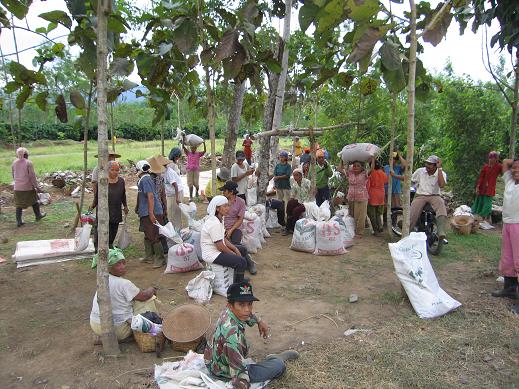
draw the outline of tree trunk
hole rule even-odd
[[[164,129],[165,119],[164,116],[161,121],[161,127],[160,131],[161,141],[161,155],[164,156],[165,154],[165,133]]]
[[[234,153],[236,146],[244,98],[246,87],[245,81],[236,81],[234,88],[234,91],[232,103],[228,118],[227,134],[226,135],[222,159],[222,166],[230,168],[234,161],[235,157]]]
[[[116,150],[116,144],[114,132],[114,122],[113,107],[113,103],[110,103],[110,132],[112,147],[112,152],[115,152]]]
[[[209,68],[205,66],[205,84],[207,93],[208,115],[208,121],[209,133],[211,145],[211,160],[212,182],[212,193],[217,193],[216,182],[216,156],[215,133],[215,117],[214,98],[210,80],[210,75]]]
[[[402,236],[405,237],[409,235],[410,229],[410,190],[414,156],[415,114],[415,86],[416,64],[417,39],[416,32],[416,6],[414,0],[410,0],[411,15],[410,26],[410,44],[409,67],[408,90],[408,123],[407,146],[407,157],[408,167],[405,171],[404,179],[403,198],[403,221]]]
[[[12,105],[11,94],[8,94],[9,108],[8,106],[9,112],[9,119],[11,132],[13,147],[16,150],[17,147],[16,138],[13,122],[13,109]],[[4,78],[6,85],[8,82],[7,71],[2,49],[0,48],[0,55],[2,59],[2,65],[4,74]]]
[[[515,159],[515,151],[517,136],[517,124],[518,110],[519,88],[519,47],[516,50],[516,60],[514,72],[515,72],[515,76],[513,94],[513,100],[511,105],[512,109],[512,113],[510,133],[510,137],[509,158]]]
[[[120,352],[113,324],[111,301],[110,296],[107,260],[108,254],[108,184],[107,173],[108,151],[107,126],[107,37],[107,24],[111,6],[111,0],[98,0],[97,13],[97,88],[98,122],[98,165],[99,169],[98,192],[98,251],[97,274],[97,296],[99,305],[101,322],[103,350],[106,355],[116,355]]]
[[[90,86],[87,105],[87,109],[85,121],[84,123],[83,138],[84,145],[83,150],[83,156],[84,160],[83,167],[83,175],[81,187],[81,194],[79,210],[79,215],[81,215],[83,209],[84,201],[84,196],[85,192],[87,171],[88,155],[88,131],[90,118],[93,87],[94,83],[92,79],[90,82]]]
[[[19,64],[20,62],[19,53],[18,48],[16,35],[15,30],[17,29],[13,28],[12,29],[13,39],[17,61]],[[18,131],[20,134],[22,130],[21,128],[22,109],[18,109]],[[14,25],[14,18],[12,14],[11,17],[11,24]],[[16,150],[16,143],[14,146]]]
[[[390,137],[389,163],[390,171],[391,172],[393,168],[393,157],[395,137],[396,119],[396,112],[397,94],[393,92],[392,97],[391,114]],[[390,174],[388,178],[387,201],[387,210],[386,214],[387,228],[389,239],[393,239],[393,234],[391,226],[392,226],[391,221],[392,195],[392,183],[393,179]]]

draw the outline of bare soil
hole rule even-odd
[[[255,359],[288,348],[296,348],[302,352],[301,360],[290,364],[285,378],[272,384],[274,388],[407,387],[452,387],[467,383],[475,387],[517,387],[519,380],[519,319],[506,312],[507,301],[497,301],[488,294],[496,285],[499,245],[496,241],[499,231],[478,233],[478,238],[492,242],[485,250],[467,247],[462,237],[454,237],[441,256],[432,259],[440,283],[445,290],[463,303],[463,307],[441,319],[430,321],[419,320],[404,295],[394,272],[385,237],[364,236],[345,256],[323,257],[289,250],[290,239],[276,231],[254,258],[258,263],[258,275],[251,277],[259,300],[254,307],[270,325],[273,335],[267,343],[260,339],[255,328],[247,330]],[[100,346],[94,346],[88,319],[96,286],[96,276],[87,260],[39,266],[17,270],[15,265],[9,260],[0,266],[0,291],[3,303],[0,309],[0,386],[7,388],[140,388],[156,387],[151,374],[154,365],[163,362],[153,354],[141,354],[135,343],[122,344],[120,358],[103,358]],[[13,207],[2,207],[0,218],[0,236],[8,239],[8,243],[0,243],[0,256],[9,259],[18,240],[63,238],[68,232],[74,216],[73,200],[56,194],[54,203],[45,208],[50,216],[37,224],[30,210],[25,210],[27,225],[16,229]],[[126,250],[128,273],[126,277],[140,287],[156,286],[163,313],[191,300],[185,294],[185,285],[197,273],[167,274],[137,261],[143,252],[136,214],[131,213],[129,220],[132,230],[133,245]],[[214,322],[225,305],[225,299],[215,295],[208,306]],[[169,360],[182,355],[168,346],[161,357]],[[346,338],[342,332],[351,328],[370,330]],[[135,203],[136,191],[128,189],[130,210]],[[352,304],[347,301],[351,292],[359,295],[359,302]],[[127,176],[127,188],[135,184],[135,177]],[[203,215],[206,206],[200,203],[198,212]]]

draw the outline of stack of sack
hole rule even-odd
[[[335,216],[331,217],[330,207],[327,200],[319,208],[314,202],[304,203],[306,211],[304,217],[296,222],[292,242],[290,248],[297,251],[312,253],[315,255],[337,255],[346,254],[346,248],[353,246],[354,230],[354,219],[348,215],[346,211],[337,212]]]

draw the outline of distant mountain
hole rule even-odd
[[[148,93],[148,92],[147,88],[142,85],[130,91],[126,91],[121,94],[117,100],[118,103],[126,103],[143,102],[147,99],[146,98],[142,96],[138,97],[136,95],[137,90],[140,90],[142,94],[144,94]]]

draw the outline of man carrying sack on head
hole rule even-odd
[[[115,328],[115,332],[118,340],[123,341],[132,336],[131,324],[132,316],[147,312],[158,312],[155,303],[156,288],[150,287],[142,291],[130,281],[122,277],[126,273],[125,260],[122,250],[116,248],[109,250],[108,258],[109,286],[111,302],[113,321]],[[101,327],[100,316],[97,291],[93,299],[92,308],[90,316],[90,324],[93,331],[97,336],[101,336],[102,332]],[[94,255],[92,263],[92,268],[96,268],[97,264],[98,255]],[[97,338],[95,343],[100,342]]]
[[[259,301],[253,294],[252,285],[247,281],[231,284],[227,291],[227,307],[219,317],[214,334],[208,340],[204,355],[205,364],[210,372],[215,378],[231,382],[233,388],[242,389],[249,389],[251,383],[268,381],[282,376],[286,369],[285,362],[299,358],[299,353],[294,350],[288,350],[281,353],[268,355],[266,359],[259,363],[253,363],[247,356],[249,347],[245,335],[245,324],[251,327],[257,324],[260,335],[264,338],[268,338],[269,328],[265,322],[252,312],[253,301]]]

